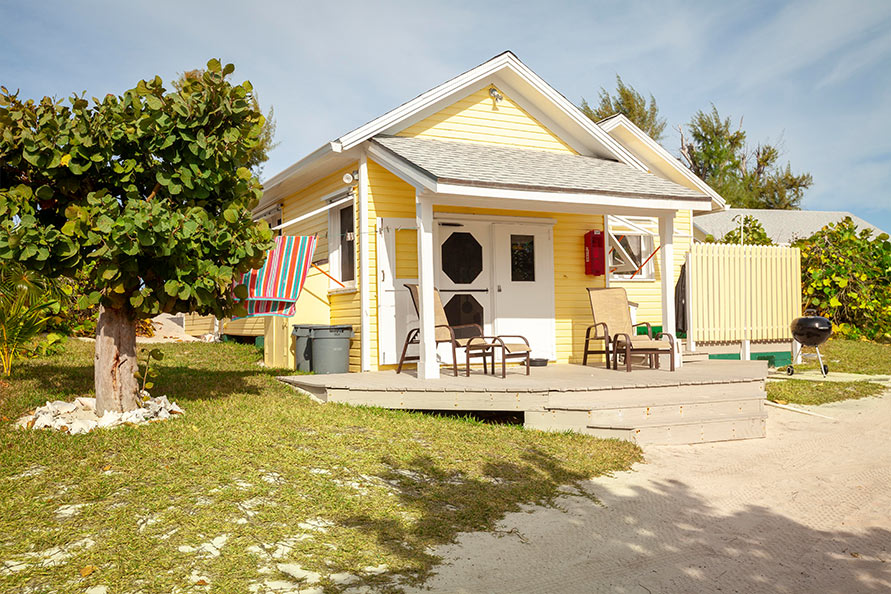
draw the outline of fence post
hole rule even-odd
[[[687,336],[686,340],[687,350],[690,352],[696,352],[696,345],[693,328],[694,323],[693,316],[693,290],[692,285],[693,281],[692,250],[695,245],[686,254],[685,258],[686,268],[686,293],[685,297],[686,303],[686,332]]]

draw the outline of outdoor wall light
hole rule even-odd
[[[347,173],[343,175],[342,180],[344,184],[350,184],[358,179],[358,171],[354,171],[351,173]]]
[[[495,87],[491,87],[489,90],[489,93],[496,103],[503,101],[503,97]]]

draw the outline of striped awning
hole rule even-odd
[[[296,302],[299,297],[311,263],[316,241],[315,236],[281,236],[275,238],[275,245],[267,254],[266,261],[262,267],[244,274],[239,284],[246,285],[248,289],[248,297],[246,301],[247,317],[270,316],[290,317],[296,312]]]

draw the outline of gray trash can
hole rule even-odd
[[[313,330],[317,328],[325,328],[328,326],[315,324],[297,324],[292,327],[292,334],[295,338],[295,370],[302,372],[308,372],[312,371],[312,341],[311,339]]]
[[[348,325],[335,325],[333,326],[323,326],[312,329],[311,343],[312,357],[312,369],[315,374],[345,373],[349,371],[349,360],[350,342],[354,334],[352,326]]]

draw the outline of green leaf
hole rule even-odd
[[[174,279],[170,279],[164,283],[164,290],[166,294],[172,297],[176,296],[179,290],[180,282]]]
[[[164,359],[164,355],[163,357],[163,352],[158,349],[153,349],[150,353],[151,358],[152,358],[159,361]]]
[[[214,58],[207,62],[206,66],[208,71],[215,73],[219,73],[221,70],[221,64],[219,60]]]
[[[150,390],[154,387],[154,383],[150,382],[146,382],[144,386],[144,387],[146,390]]]
[[[131,305],[135,308],[139,308],[142,304],[144,300],[144,296],[140,294],[136,294],[131,296],[129,301]]]
[[[248,289],[245,285],[236,285],[233,290],[233,293],[235,297],[241,300],[247,299],[249,294]]]
[[[829,303],[830,307],[837,308],[835,307],[839,307],[843,304],[834,296],[830,299]]]
[[[240,179],[247,180],[251,178],[251,174],[250,170],[244,167],[237,168],[236,174]]]
[[[229,63],[224,66],[224,67],[222,71],[223,75],[226,76],[234,72],[235,68],[234,64]]]
[[[153,110],[161,110],[163,106],[162,100],[154,95],[146,95],[146,103],[149,108]]]
[[[235,210],[230,208],[223,211],[223,216],[226,221],[230,223],[235,223],[238,219],[238,212]]]

